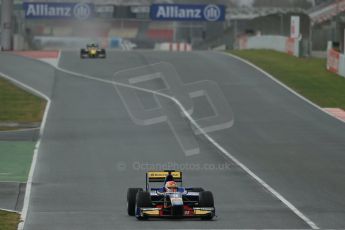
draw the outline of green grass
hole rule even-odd
[[[5,80],[0,78],[0,122],[5,122],[9,121],[16,122],[40,122],[42,118],[44,112],[45,104],[44,100],[25,91],[19,88]]]
[[[3,230],[16,230],[20,220],[20,215],[16,213],[7,212],[3,211],[0,211],[0,229]]]
[[[35,146],[35,142],[14,142],[0,141],[0,181],[11,181],[26,182],[27,180],[31,164],[33,154]]]
[[[45,101],[18,88],[7,81],[0,78],[0,122],[22,122],[26,123],[33,122],[40,122],[44,113]],[[35,146],[35,142],[14,142],[0,141],[0,181],[11,181],[26,182],[30,168],[33,154]],[[16,213],[8,212],[0,210],[0,230],[16,230],[20,220],[20,215]],[[14,129],[7,127],[0,127],[0,131]]]
[[[244,50],[242,51],[229,51],[232,53],[251,62],[266,71],[285,84],[310,100],[322,107],[339,108],[345,109],[345,78],[341,77],[326,70],[326,59],[310,58],[305,59],[303,58],[298,58],[279,52],[267,50]]]

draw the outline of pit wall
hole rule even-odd
[[[327,70],[331,72],[335,73],[343,77],[345,77],[345,55],[334,49],[329,46],[328,45],[327,56]]]
[[[298,57],[300,56],[300,41],[301,40],[282,36],[266,35],[260,36],[240,36],[237,40],[235,46],[236,48],[240,50],[249,49],[268,49],[286,53]]]

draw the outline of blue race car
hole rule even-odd
[[[146,187],[145,191],[141,188],[129,188],[127,192],[127,207],[128,215],[135,216],[139,220],[145,220],[152,217],[171,218],[200,218],[206,220],[212,220],[215,216],[215,211],[213,195],[210,191],[205,191],[201,188],[187,188],[182,186],[182,171],[167,170],[166,171],[154,172],[146,172]],[[150,183],[157,182],[165,183],[163,187],[154,188],[150,188]],[[180,186],[177,185],[178,182]]]

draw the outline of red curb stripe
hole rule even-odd
[[[326,111],[330,113],[335,117],[336,117],[345,121],[345,111],[339,108],[325,108]]]
[[[59,52],[60,51],[52,51],[14,51],[13,53],[21,56],[33,58],[39,59],[42,58],[58,58]]]

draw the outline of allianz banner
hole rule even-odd
[[[150,16],[152,20],[179,21],[207,21],[209,22],[224,21],[226,12],[224,5],[217,5],[211,4],[207,5],[189,4],[152,4],[150,8]]]
[[[75,19],[84,20],[89,18],[93,16],[94,10],[94,5],[86,3],[58,3],[30,2],[24,2],[23,7],[25,14],[26,19]]]

